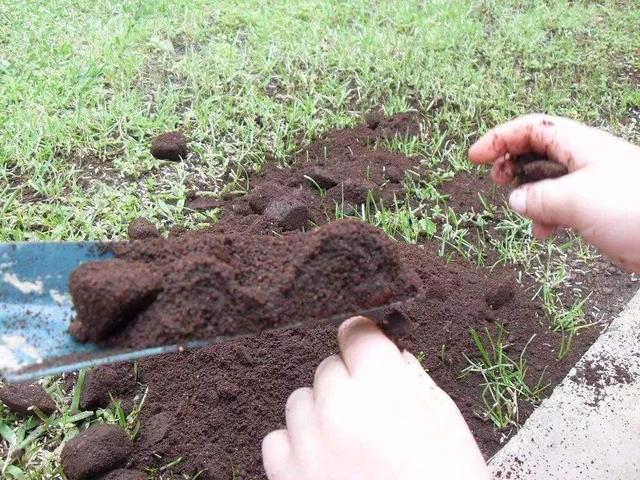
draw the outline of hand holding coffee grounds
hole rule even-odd
[[[520,185],[545,179],[552,178],[557,178],[567,174],[568,170],[566,166],[560,163],[538,155],[534,153],[529,153],[515,157],[515,170],[514,174],[516,185]]]

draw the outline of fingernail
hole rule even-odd
[[[526,188],[516,188],[510,195],[509,200],[509,204],[511,208],[515,211],[520,214],[526,214]]]

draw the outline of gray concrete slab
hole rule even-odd
[[[488,463],[495,479],[542,480],[569,479],[592,480],[640,480],[640,292],[638,292],[620,315],[585,354],[561,384],[557,386],[551,396],[538,407],[520,430]]]

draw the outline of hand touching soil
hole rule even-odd
[[[482,456],[456,405],[434,382],[410,353],[400,351],[371,321],[361,317],[355,317],[343,323],[337,335],[341,353],[324,359],[316,371],[313,388],[301,388],[291,393],[286,406],[287,429],[272,432],[263,440],[263,460],[269,480],[350,480],[354,479],[381,480],[447,479],[472,480],[489,478]]]
[[[535,114],[519,118],[491,130],[478,140],[469,151],[470,161],[479,164],[493,163],[492,178],[498,184],[510,184],[516,173],[516,157],[531,153],[546,157],[565,166],[570,174],[522,185],[511,193],[508,203],[515,211],[534,220],[534,234],[539,238],[546,238],[559,227],[571,228],[623,267],[640,273],[640,168],[640,148],[600,130],[563,118]]]

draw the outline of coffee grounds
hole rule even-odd
[[[111,366],[100,366],[92,369],[86,374],[84,385],[80,399],[80,407],[84,410],[92,410],[107,407],[111,402],[112,398],[116,401],[120,401],[122,406],[125,411],[129,410],[130,399],[134,396],[137,390],[137,386],[131,366],[128,364],[119,364]]]
[[[178,131],[168,132],[159,135],[153,139],[150,150],[152,156],[158,159],[174,161],[178,162],[186,158],[188,154],[187,140],[183,133]]]
[[[160,278],[154,271],[141,262],[130,262],[118,259],[99,262],[88,262],[77,267],[70,275],[69,288],[77,316],[70,328],[70,333],[81,342],[89,341],[96,342],[108,336],[118,327],[143,311],[154,299],[161,289]]]
[[[138,217],[129,224],[128,231],[128,236],[130,240],[136,240],[157,237],[161,236],[156,226],[147,219],[143,217]]]
[[[138,364],[139,380],[148,387],[148,394],[140,416],[141,426],[131,464],[138,469],[157,467],[182,459],[164,475],[200,474],[200,479],[265,479],[259,450],[263,435],[284,425],[284,408],[288,395],[298,387],[311,385],[315,368],[325,357],[338,352],[335,327],[313,324],[260,334],[202,348],[143,360]],[[413,327],[403,329],[403,346],[425,358],[422,362],[436,382],[451,396],[461,410],[484,454],[490,457],[501,445],[510,430],[496,431],[491,423],[481,418],[482,389],[476,376],[459,377],[466,364],[462,354],[475,355],[469,332],[472,327],[483,334],[486,328],[495,337],[498,326],[505,325],[510,352],[517,356],[527,344],[528,380],[534,384],[544,371],[549,393],[597,336],[597,329],[587,329],[575,338],[571,352],[561,361],[557,361],[554,346],[561,345],[561,335],[548,329],[532,285],[518,285],[512,269],[499,267],[489,270],[439,258],[437,242],[425,241],[424,245],[392,244],[401,267],[418,275],[420,296],[387,314],[389,320],[407,319]],[[261,174],[251,175],[249,194],[241,198],[226,198],[215,204],[225,209],[221,222],[205,232],[187,233],[176,229],[171,236],[194,243],[199,234],[208,243],[212,232],[239,235],[274,232],[287,238],[295,236],[262,216],[270,203],[294,190],[307,194],[310,225],[326,223],[335,209],[332,196],[339,186],[347,182],[372,182],[380,190],[374,194],[388,199],[401,194],[403,178],[418,167],[416,160],[382,150],[380,143],[396,134],[415,134],[421,130],[415,116],[399,116],[391,120],[371,114],[367,126],[330,132],[301,151],[288,171],[269,163]],[[483,207],[476,192],[495,193],[485,176],[461,173],[441,189],[451,195],[451,204],[466,209],[471,202],[479,212]],[[527,403],[519,403],[519,422],[524,422],[534,408]],[[141,249],[132,258],[159,263],[164,256],[145,258]],[[163,253],[169,261],[181,249],[178,242],[175,252]],[[275,237],[265,236],[263,242],[268,245]],[[322,176],[314,167],[323,167]]]
[[[140,471],[136,470],[121,469],[117,469],[108,474],[103,480],[147,480],[147,475]]]
[[[235,478],[264,479],[260,453],[261,439],[271,430],[283,427],[285,402],[289,394],[298,387],[311,385],[315,368],[327,356],[338,352],[335,327],[316,325],[263,334],[201,349],[142,361],[139,365],[140,380],[148,387],[148,395],[141,416],[141,431],[133,462],[136,467],[156,466],[181,456],[184,461],[175,468],[178,473],[202,472],[202,479],[229,479],[235,471]],[[542,312],[529,300],[530,293],[516,287],[513,296],[494,313],[485,302],[486,292],[515,282],[513,274],[500,268],[491,273],[460,264],[447,263],[427,248],[397,243],[395,247],[403,262],[414,266],[424,286],[425,294],[403,305],[402,311],[415,325],[403,339],[404,345],[414,353],[424,353],[426,367],[435,380],[458,404],[486,453],[491,454],[499,444],[492,426],[477,418],[481,390],[476,379],[458,377],[465,364],[461,353],[473,351],[469,334],[471,328],[495,327],[486,320],[485,312],[492,311],[496,321],[516,333],[509,340],[516,352],[528,341],[534,331],[540,334],[529,348],[541,348],[542,344],[559,342],[559,336],[548,331],[540,331],[538,319]],[[542,361],[554,362],[553,353],[549,352]],[[158,427],[170,422],[170,428]]]
[[[55,403],[43,387],[37,383],[32,384],[0,385],[0,402],[4,403],[13,412],[25,415],[34,415],[33,406],[46,415],[52,414],[56,409]]]
[[[567,174],[568,170],[566,166],[560,163],[538,155],[533,153],[529,153],[515,157],[515,178],[516,184],[520,185],[526,183],[534,182],[539,180],[557,178]]]
[[[190,340],[251,333],[299,322],[313,323],[324,318],[343,313],[347,314],[407,299],[418,292],[418,280],[414,273],[400,263],[391,241],[382,231],[360,221],[342,220],[325,225],[311,232],[301,232],[282,237],[226,235],[198,232],[184,234],[178,239],[153,239],[115,246],[119,267],[134,266],[137,282],[134,289],[127,281],[132,270],[99,267],[107,262],[83,265],[72,275],[71,286],[81,322],[86,322],[85,312],[92,312],[91,322],[97,322],[104,318],[121,327],[117,330],[109,329],[111,335],[102,339],[106,345],[121,347],[141,347],[179,343]],[[157,287],[161,292],[146,309],[133,311],[128,305],[156,284],[143,279],[142,266],[148,272],[147,276],[158,280]],[[129,297],[123,297],[120,291],[110,292],[106,286],[128,287]],[[99,304],[88,292],[100,293]],[[117,279],[121,272],[125,280]],[[100,305],[99,314],[93,308]]]
[[[117,468],[125,466],[131,453],[133,446],[131,440],[124,429],[118,426],[104,424],[91,427],[70,440],[63,448],[61,454],[61,465],[68,480],[89,480],[105,474]]]
[[[389,205],[396,201],[402,201],[404,194],[402,183],[406,175],[412,175],[420,171],[418,159],[385,150],[384,142],[398,136],[413,136],[421,132],[420,119],[416,114],[401,114],[387,118],[382,117],[374,126],[362,126],[329,132],[305,147],[296,155],[290,168],[284,169],[271,164],[261,172],[249,177],[249,192],[245,197],[228,198],[213,202],[210,198],[206,205],[223,208],[223,217],[209,231],[220,232],[255,234],[271,233],[284,234],[292,230],[299,230],[326,223],[335,217],[336,210],[351,216],[370,194],[371,200],[384,202]],[[200,205],[199,197],[194,197],[192,201],[194,208]]]

